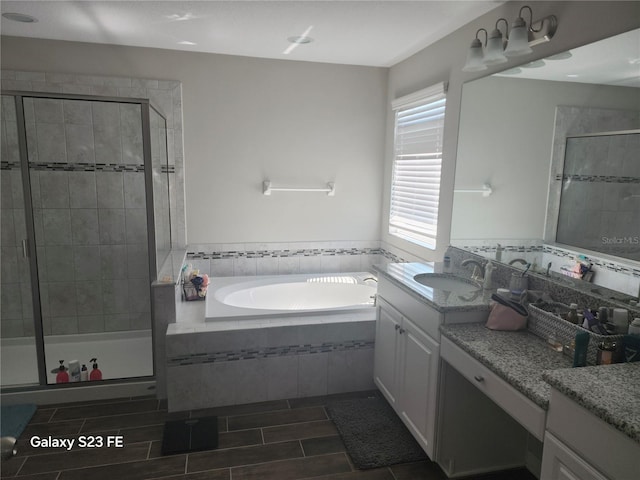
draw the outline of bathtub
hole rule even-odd
[[[206,321],[251,319],[289,316],[312,315],[368,310],[373,311],[377,289],[377,283],[374,276],[366,271],[356,273],[326,274],[305,274],[266,276],[213,278],[207,291],[205,314]]]

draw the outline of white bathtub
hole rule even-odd
[[[377,288],[377,283],[371,273],[365,272],[339,274],[304,274],[250,277],[229,277],[212,279],[206,296],[206,321],[252,319],[266,317],[299,316],[305,314],[313,315],[327,313],[347,312],[353,310],[372,309]]]

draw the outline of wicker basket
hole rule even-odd
[[[624,335],[600,335],[585,329],[578,325],[572,323],[552,313],[543,310],[533,305],[528,305],[529,314],[528,330],[545,340],[552,334],[564,345],[570,345],[578,332],[588,332],[590,336],[587,352],[587,363],[591,365],[597,365],[597,360],[598,344],[604,341],[622,342]]]

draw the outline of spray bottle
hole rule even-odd
[[[93,364],[93,368],[90,374],[89,375],[89,380],[91,381],[102,380],[102,372],[99,370],[96,357],[90,360]]]
[[[69,381],[69,374],[68,374],[64,365],[64,360],[60,360],[60,366],[58,372],[56,376],[56,383],[68,383]]]

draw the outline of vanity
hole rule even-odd
[[[421,275],[438,278],[438,268],[420,264],[391,264],[378,267],[379,290],[374,372],[374,381],[426,453],[452,478],[524,466],[541,479],[635,479],[640,465],[640,364],[623,364],[573,369],[571,358],[549,348],[541,338],[527,330],[516,332],[492,331],[484,326],[489,310],[490,292],[478,287],[473,294],[430,287],[416,281]]]
[[[415,280],[415,276],[433,274],[433,268],[427,265],[410,263],[406,264],[391,264],[378,268],[377,316],[374,359],[374,381],[387,400],[430,458],[434,458],[437,428],[437,411],[440,350],[440,325],[455,322],[479,322],[487,313],[487,298],[480,292],[468,296],[454,294],[422,285]]]

